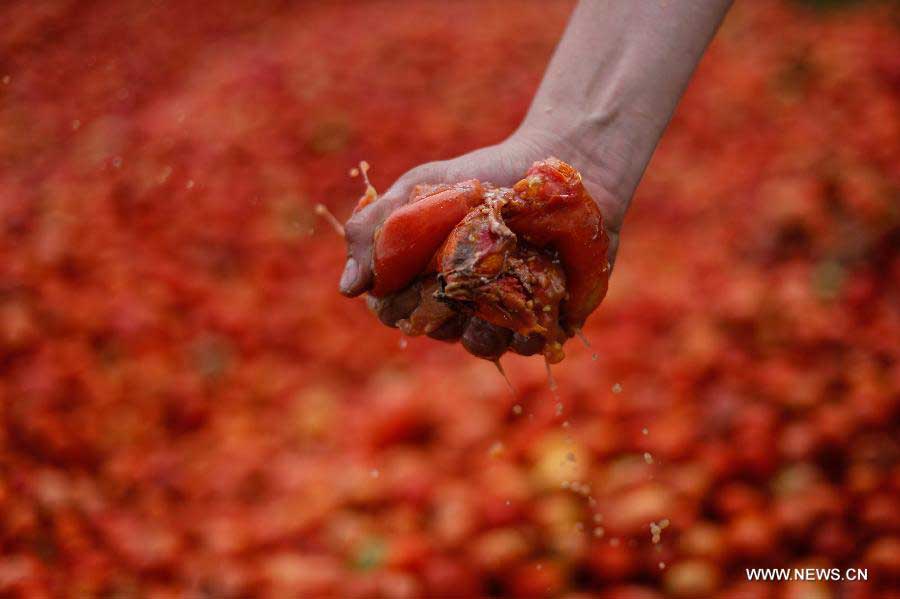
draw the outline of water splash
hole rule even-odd
[[[344,227],[340,222],[329,210],[324,204],[319,203],[315,205],[314,210],[315,214],[323,218],[327,222],[329,223],[339,236],[344,237],[345,235]]]
[[[351,177],[355,177],[361,174],[366,185],[366,190],[364,194],[363,199],[360,204],[360,207],[364,207],[373,202],[377,199],[378,195],[376,190],[369,180],[368,173],[370,166],[364,159],[359,164],[359,168],[352,168],[349,173]]]
[[[552,373],[551,366],[549,361],[545,355],[544,359],[547,378],[548,386],[551,391],[556,399],[559,400],[558,388],[557,383]]]
[[[504,379],[510,391],[514,398],[517,398],[517,394],[515,389],[512,384],[507,374],[501,364],[499,358],[493,360],[493,362],[498,371]]]
[[[592,345],[583,332],[581,328],[575,328],[574,331],[586,348],[591,349]]]
[[[555,409],[556,418],[562,416],[564,410],[564,406],[558,391],[558,386],[552,372],[549,360],[545,357],[544,359],[547,376],[548,386],[556,402]]]

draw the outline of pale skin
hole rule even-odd
[[[451,159],[419,165],[401,176],[378,200],[350,218],[345,227],[349,253],[339,290],[350,297],[364,293],[372,284],[372,243],[375,230],[393,210],[408,202],[410,190],[418,183],[456,182],[473,178],[503,186],[513,185],[535,161],[554,155],[581,170],[585,185],[601,210],[610,239],[609,261],[614,263],[623,221],[635,189],[703,53],[731,5],[733,0],[581,0],[575,9],[521,127],[503,142]],[[509,337],[502,331],[473,327],[472,331],[459,331],[468,350],[478,354],[480,347],[495,347]],[[391,301],[372,303],[384,323],[391,324],[401,316],[392,313]]]

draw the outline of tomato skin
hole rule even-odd
[[[393,212],[375,233],[374,248],[374,285],[370,292],[373,296],[380,297],[399,291],[425,270],[450,232],[465,216],[472,209],[483,201],[483,190],[479,181],[471,180],[419,196],[414,194],[409,203]]]

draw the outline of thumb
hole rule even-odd
[[[373,270],[373,244],[376,231],[391,213],[408,202],[412,189],[420,182],[430,181],[430,177],[439,175],[430,165],[424,165],[403,175],[385,192],[376,200],[358,212],[354,213],[345,224],[345,237],[347,245],[348,257],[340,280],[339,287],[341,293],[350,297],[357,296],[372,287],[374,275]]]

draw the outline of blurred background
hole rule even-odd
[[[504,357],[515,396],[492,366],[453,345],[402,337],[336,291],[344,244],[312,211],[318,201],[346,219],[363,186],[347,172],[364,158],[380,190],[409,167],[502,140],[518,126],[573,5],[570,1],[177,2],[61,1],[3,3],[0,17],[0,595],[28,597],[538,597],[652,599],[660,597],[897,598],[900,542],[900,23],[896,2],[738,1],[696,75],[643,181],[626,222],[610,295],[585,328],[592,348],[569,342],[567,359],[554,369],[564,410],[558,415],[540,358]],[[744,567],[868,567],[866,583],[748,583]]]

